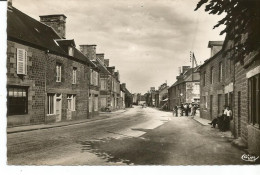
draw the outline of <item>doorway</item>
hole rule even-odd
[[[62,102],[62,95],[60,94],[56,94],[56,122],[57,122],[61,121],[62,107],[61,109],[62,104],[61,106]]]

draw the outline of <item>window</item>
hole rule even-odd
[[[17,74],[19,74],[26,75],[27,73],[27,51],[26,53],[25,49],[23,49],[17,48]]]
[[[92,94],[89,94],[89,112],[92,112],[92,102],[93,104],[92,99]]]
[[[94,100],[94,111],[98,111],[98,95],[95,95]]]
[[[91,68],[90,73],[90,84],[93,84],[93,70]]]
[[[55,100],[55,94],[47,94],[47,99],[48,107],[47,114],[55,114],[54,110]]]
[[[260,96],[260,92],[259,94],[260,88],[260,74],[258,74],[248,79],[249,83],[248,87],[249,93],[249,123],[259,128],[260,128],[260,110],[259,105],[260,107],[260,100],[259,102]]]
[[[92,84],[96,86],[98,86],[98,72],[94,71],[92,73],[93,77],[92,75],[93,79],[93,83]]]
[[[207,96],[203,96],[204,106],[205,109],[207,109]]]
[[[218,94],[218,114],[222,113],[221,109],[222,107],[222,94]]]
[[[56,82],[61,82],[61,64],[57,63],[56,66]]]
[[[72,47],[68,47],[68,52],[69,56],[73,56],[74,54],[73,48]]]
[[[7,98],[7,111],[8,115],[18,115],[27,114],[28,112],[28,99],[27,94],[28,88],[26,87],[12,86],[14,87],[8,87],[7,90],[8,91]]]
[[[223,66],[221,61],[219,64],[219,82],[222,82],[223,76]]]
[[[204,71],[203,74],[203,86],[207,85],[206,84],[206,71]]]
[[[214,71],[213,67],[211,67],[210,74],[210,80],[211,84],[213,84],[214,78]]]
[[[67,97],[68,106],[68,110],[73,111],[77,110],[76,109],[76,95],[68,94]]]
[[[106,90],[107,88],[107,84],[106,79],[101,79],[100,84],[101,90]]]
[[[77,71],[77,68],[75,66],[73,69],[72,80],[72,84],[76,84],[76,83],[77,73],[76,75]]]

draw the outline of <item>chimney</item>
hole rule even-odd
[[[182,71],[183,75],[189,68],[190,70],[190,66],[182,66]]]
[[[107,67],[109,67],[109,59],[104,59],[104,62]]]
[[[104,65],[104,53],[100,53],[102,54],[96,54],[96,57],[99,58],[103,65]]]
[[[214,55],[220,51],[222,49],[223,41],[209,41],[208,46],[208,48],[211,48],[211,56],[210,57],[214,56]]]
[[[94,45],[80,45],[80,50],[86,57],[92,61],[96,61],[96,45],[92,44]]]
[[[40,16],[40,21],[45,24],[53,28],[59,36],[63,39],[67,38],[66,37],[66,19],[67,17],[63,14],[57,14],[55,15],[46,15]]]
[[[123,83],[121,84],[123,89],[126,89],[126,83]]]
[[[12,0],[8,0],[7,3],[8,8],[9,7],[12,6]]]

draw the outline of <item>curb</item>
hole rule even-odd
[[[75,125],[83,123],[87,123],[101,120],[105,120],[113,117],[108,117],[110,118],[103,118],[92,120],[86,120],[73,123],[68,123],[59,125],[51,126],[46,126],[38,128],[33,128],[20,130],[12,131],[7,131],[7,134],[11,134],[23,132],[28,132],[30,131],[41,130],[55,128],[63,127],[68,126]],[[118,114],[126,112],[126,109],[125,111],[119,112],[118,113]],[[108,113],[109,114],[117,114],[115,113]],[[104,113],[104,114],[108,114],[106,113]]]

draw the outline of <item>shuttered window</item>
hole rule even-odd
[[[25,49],[23,49],[17,48],[17,74],[26,75],[27,73],[27,51],[26,53]]]

